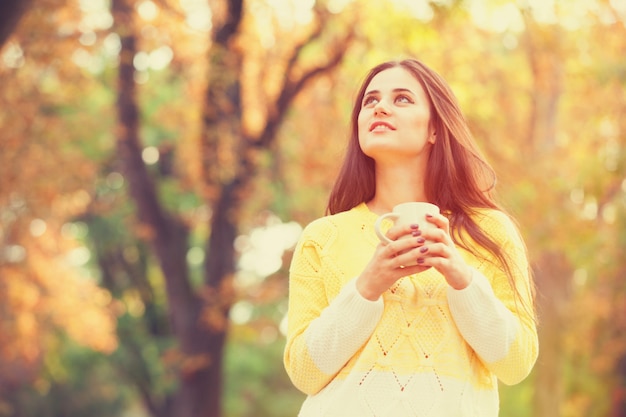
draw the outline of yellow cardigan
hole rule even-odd
[[[376,301],[364,299],[356,289],[355,280],[370,259],[379,242],[372,228],[377,216],[363,203],[351,210],[316,220],[306,227],[297,246],[290,269],[288,331],[284,357],[285,368],[295,386],[308,395],[300,411],[300,417],[419,417],[497,417],[499,408],[497,379],[508,385],[518,383],[528,375],[534,365],[539,349],[533,312],[523,307],[533,305],[525,248],[515,226],[504,213],[494,210],[481,210],[476,220],[481,228],[497,241],[510,258],[518,295],[513,290],[506,275],[494,257],[483,249],[479,258],[459,248],[465,260],[473,269],[473,281],[463,290],[454,290],[434,268],[418,274],[402,278]]]

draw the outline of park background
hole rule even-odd
[[[304,397],[290,385],[282,366],[289,259],[302,227],[322,214],[348,135],[348,120],[354,94],[367,69],[383,60],[416,56],[444,76],[454,88],[474,134],[499,175],[498,192],[503,203],[518,220],[529,250],[538,289],[541,353],[532,374],[521,385],[501,388],[503,417],[616,417],[626,414],[626,2],[622,0],[230,0],[13,0],[2,2],[0,19],[0,416],[31,417],[294,417]]]

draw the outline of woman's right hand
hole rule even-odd
[[[377,247],[370,261],[356,281],[356,288],[363,297],[369,300],[374,301],[378,299],[382,293],[392,286],[400,278],[426,270],[431,267],[416,265],[416,260],[423,255],[420,251],[425,242],[421,235],[418,224],[409,226],[392,226],[385,235],[393,242],[381,242]]]

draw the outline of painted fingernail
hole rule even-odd
[[[412,236],[415,237],[419,236],[421,235],[421,231],[419,230],[416,230],[412,231]]]
[[[428,213],[424,216],[428,218],[433,217],[432,214]]]
[[[425,243],[425,239],[420,237],[420,238],[417,239],[417,243],[420,244],[421,244]]]
[[[420,248],[420,252],[423,253],[427,252],[428,251],[428,247],[426,246],[424,246]]]
[[[424,259],[422,258],[418,258],[417,260],[417,264],[422,264],[424,263]]]
[[[410,227],[412,229],[418,229],[419,227],[419,225],[417,224],[411,224]]]

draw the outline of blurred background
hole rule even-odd
[[[384,60],[414,56],[444,75],[456,92],[475,136],[498,173],[500,200],[518,220],[529,250],[539,293],[541,354],[531,376],[520,385],[501,388],[502,417],[626,417],[626,0],[231,0],[3,0],[0,17],[0,416],[41,417],[294,417],[304,397],[291,386],[282,365],[289,260],[303,226],[322,215],[345,146],[353,97],[367,69]]]

